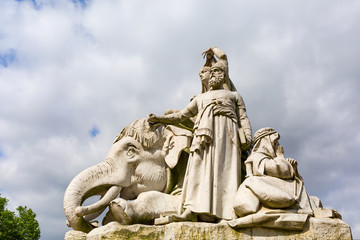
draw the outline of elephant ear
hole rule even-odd
[[[182,151],[187,151],[188,153],[191,144],[192,134],[192,132],[186,129],[180,128],[172,125],[168,125],[165,129],[164,135],[165,134],[166,139],[164,144],[165,160],[166,164],[172,169],[173,168],[177,165],[179,159]]]

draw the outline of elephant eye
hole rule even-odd
[[[127,156],[132,157],[134,156],[136,152],[136,148],[133,146],[129,146],[127,150]]]

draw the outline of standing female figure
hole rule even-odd
[[[193,220],[196,221],[195,217],[200,216],[200,220],[206,219],[217,220],[224,219],[228,220],[236,218],[232,202],[241,183],[241,149],[247,150],[250,147],[252,139],[250,123],[247,116],[245,105],[242,98],[239,93],[222,88],[228,77],[227,70],[227,66],[222,60],[212,65],[210,74],[209,87],[209,91],[203,93],[197,96],[182,110],[176,113],[161,116],[157,116],[150,114],[148,120],[153,123],[158,122],[170,124],[176,124],[197,115],[194,127],[194,136],[191,144],[189,161],[186,170],[182,196],[181,215],[173,217],[179,221]]]

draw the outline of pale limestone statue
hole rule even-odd
[[[330,236],[329,238],[351,239],[351,232],[349,227],[338,219],[331,221],[327,219],[342,218],[334,209],[322,209],[320,200],[307,194],[302,178],[297,169],[297,161],[291,158],[285,158],[283,149],[278,142],[280,136],[273,128],[262,128],[255,133],[252,152],[245,162],[247,175],[242,183],[242,157],[246,157],[252,145],[251,125],[248,119],[244,102],[229,77],[227,56],[220,48],[212,47],[203,53],[206,63],[199,73],[202,86],[201,94],[193,98],[190,103],[182,111],[168,110],[162,117],[151,114],[145,119],[140,119],[123,129],[117,137],[104,161],[83,171],[72,180],[64,195],[64,208],[69,226],[78,231],[70,231],[65,238],[69,240],[90,238],[99,234],[108,239],[126,239],[139,231],[139,235],[160,238],[177,238],[212,239],[217,237],[238,239],[249,236],[247,232],[240,229],[257,226],[271,228],[273,232],[261,228],[255,229],[251,236],[287,235],[278,239],[286,239],[289,234],[282,229],[303,231],[299,239],[317,236]],[[174,225],[142,227],[146,230],[135,230],[130,226],[123,226],[138,223],[154,224],[164,224],[174,221],[195,221],[218,222],[220,224],[188,223],[178,223]],[[93,220],[101,214],[108,206],[109,210],[102,222],[105,226],[92,231],[98,224]],[[84,200],[98,194],[101,198],[93,204],[84,207]],[[306,222],[310,222],[309,231],[304,228]],[[329,229],[336,229],[336,233],[332,234]],[[236,232],[229,227],[238,228]],[[194,231],[186,231],[189,227]],[[322,234],[319,229],[327,233]]]
[[[160,216],[162,212],[177,211],[181,198],[180,194],[188,155],[185,151],[189,148],[192,136],[191,131],[174,126],[167,126],[163,124],[150,125],[146,119],[140,119],[124,129],[117,137],[104,161],[83,171],[72,180],[65,193],[64,200],[64,208],[68,226],[79,231],[90,232],[96,225],[89,222],[97,217],[110,205],[110,212],[103,221],[103,225],[111,221],[115,220],[123,224],[127,224],[152,221]],[[98,202],[88,206],[81,206],[87,198],[100,194],[101,198]],[[116,197],[120,194],[120,198]]]
[[[310,197],[306,192],[302,177],[298,172],[297,165],[297,161],[291,158],[285,158],[283,148],[278,142],[280,135],[272,128],[262,128],[255,133],[254,138],[254,146],[251,154],[245,162],[247,173],[246,179],[241,185],[236,195],[234,202],[234,209],[239,218],[229,223],[233,227],[265,226],[278,228],[301,229],[309,216],[313,214],[313,209],[321,207],[321,203],[319,199],[315,197]]]
[[[186,170],[182,196],[181,215],[173,216],[174,221],[185,221],[189,220],[194,221],[198,220],[203,221],[218,221],[222,219],[231,220],[237,218],[232,205],[232,201],[241,182],[241,149],[247,150],[250,147],[252,140],[251,126],[246,113],[245,105],[241,96],[237,92],[224,89],[224,85],[228,80],[228,72],[227,61],[218,61],[212,65],[211,70],[209,84],[209,91],[203,93],[193,98],[189,105],[179,112],[162,116],[149,115],[149,121],[155,123],[160,122],[168,124],[175,124],[191,117],[197,115],[194,128],[194,135],[190,149],[190,155],[188,165]]]

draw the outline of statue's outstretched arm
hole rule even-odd
[[[148,121],[151,123],[158,123],[173,124],[177,124],[186,120],[196,115],[197,114],[197,110],[196,99],[193,99],[188,106],[187,106],[182,110],[181,111],[165,115],[159,116],[157,116],[151,113],[148,117]]]

